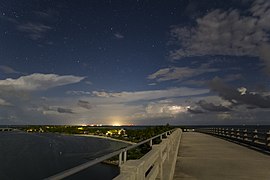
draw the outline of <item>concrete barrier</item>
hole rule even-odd
[[[120,166],[120,175],[114,178],[114,180],[152,180],[156,179],[163,180],[172,180],[174,174],[174,170],[176,162],[177,155],[179,147],[182,131],[181,129],[176,129],[172,134],[165,139],[163,139],[161,143],[157,145],[153,145],[151,150],[141,158],[137,160],[129,160]]]
[[[250,130],[246,129],[232,128],[222,128],[212,127],[210,128],[199,128],[195,130],[198,132],[199,132],[213,135],[238,142],[263,149],[269,151],[270,151],[270,130],[269,130],[266,132],[260,132],[256,129]]]

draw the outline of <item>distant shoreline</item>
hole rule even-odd
[[[109,137],[103,136],[94,135],[88,134],[72,134],[78,136],[93,137],[98,138],[111,140],[125,143],[132,145],[136,144],[136,143],[129,141],[117,139]]]

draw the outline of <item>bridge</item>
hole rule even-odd
[[[113,180],[152,180],[156,179],[161,180],[177,180],[186,179],[191,180],[200,179],[204,180],[219,179],[255,179],[266,180],[270,179],[270,131],[266,132],[259,132],[256,130],[249,131],[246,129],[222,128],[183,129],[177,129],[168,131],[139,143],[125,148],[94,160],[68,170],[47,178],[51,180],[62,179],[70,176],[105,160],[117,155],[119,158],[118,162],[120,169],[120,174]],[[152,147],[150,151],[141,158],[136,160],[128,160],[127,153],[130,150],[146,143]],[[153,144],[154,139],[159,138],[162,140],[160,144]]]
[[[6,127],[8,128],[0,128],[0,131],[16,131],[18,130],[14,128],[10,128]]]

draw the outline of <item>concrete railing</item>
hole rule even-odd
[[[143,180],[145,178],[138,179],[137,176],[133,176],[133,173],[127,174],[124,169],[133,161],[135,162],[136,160],[127,160],[127,152],[132,149],[136,148],[141,145],[145,144],[149,144],[152,148],[152,150],[142,157],[145,161],[146,159],[150,162],[156,161],[158,156],[160,159],[162,153],[162,158],[168,160],[168,156],[172,158],[171,160],[175,165],[181,134],[182,130],[178,129],[174,129],[169,131],[168,131],[138,143],[119,150],[97,158],[93,160],[80,165],[75,167],[59,173],[50,177],[46,178],[46,180],[59,180],[70,176],[76,173],[78,173],[96,164],[100,163],[113,157],[118,156],[119,158],[120,176],[116,177],[121,179],[123,173],[128,175],[123,178],[125,180],[129,180],[128,177],[134,177],[139,180]],[[148,174],[152,174],[157,173],[163,175],[159,172],[163,170],[163,168],[157,170],[153,165],[156,163],[150,164],[152,163],[143,165],[143,170],[148,168]],[[163,141],[158,145],[153,145],[153,139],[159,138]],[[165,160],[162,160],[162,163],[159,163],[161,167]],[[174,170],[174,166],[172,166],[171,171]],[[165,135],[166,139],[162,139]],[[157,156],[157,152],[160,153]],[[174,156],[176,157],[172,157],[172,153]],[[165,156],[166,152],[168,155]],[[155,171],[153,171],[153,166]],[[138,169],[142,170],[141,168]],[[176,151],[176,156],[175,154]]]
[[[152,180],[156,179],[163,180],[172,180],[174,174],[174,170],[176,162],[182,131],[181,129],[177,129],[167,138],[163,140],[160,144],[152,146],[152,150],[150,151],[141,158],[137,160],[129,160],[124,164],[120,166],[120,175],[113,179],[116,180]]]
[[[264,149],[270,151],[270,130],[264,132],[260,132],[258,129],[251,129],[253,130],[242,128],[243,129],[237,128],[200,128],[195,130],[198,132],[200,132],[214,135],[228,139],[234,140],[239,142]]]

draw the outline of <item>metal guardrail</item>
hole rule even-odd
[[[88,168],[94,165],[102,162],[118,155],[119,157],[119,166],[120,166],[127,161],[127,151],[128,151],[137,147],[144,144],[149,143],[149,145],[152,147],[154,139],[159,138],[162,140],[162,137],[170,135],[175,129],[168,131],[165,132],[148,139],[138,143],[119,150],[100,157],[96,158],[93,160],[87,162],[80,165],[64,171],[57,174],[44,179],[45,180],[59,180],[68,177],[72,175]]]
[[[246,144],[263,149],[269,151],[270,151],[270,130],[269,130],[266,132],[261,132],[257,129],[249,130],[250,129],[231,128],[197,128],[199,129],[195,129],[195,131],[205,133],[219,136],[224,138],[233,140]]]

